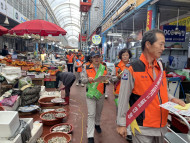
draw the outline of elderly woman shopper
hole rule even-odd
[[[87,135],[88,139],[88,143],[94,143],[94,130],[96,129],[97,132],[100,133],[102,132],[100,125],[100,121],[101,113],[103,108],[104,98],[105,98],[104,93],[104,83],[99,82],[95,82],[95,79],[99,77],[100,76],[104,76],[107,74],[107,70],[106,68],[101,62],[100,56],[101,56],[99,51],[94,51],[90,53],[91,59],[91,63],[88,65],[87,65],[85,70],[83,70],[82,77],[82,83],[83,83],[87,84],[87,88],[86,99],[88,111]]]

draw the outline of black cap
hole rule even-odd
[[[98,51],[92,51],[90,54],[91,57],[97,56],[101,56],[100,52]]]

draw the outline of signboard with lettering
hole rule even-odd
[[[163,30],[165,34],[165,41],[168,42],[185,42],[186,28],[186,26],[178,26],[179,31],[178,29],[178,31],[174,30],[176,29],[176,26],[174,25],[164,25],[163,28]]]
[[[189,32],[190,32],[190,17],[185,17],[187,18],[180,19],[178,22],[179,25],[182,26],[186,26],[186,31]],[[177,25],[177,21],[175,21],[170,23],[168,24],[170,25]]]
[[[93,44],[97,45],[101,43],[101,37],[98,35],[94,35],[92,38],[92,40]]]
[[[152,24],[152,10],[148,10],[147,15],[147,22],[146,31],[147,31],[151,30]]]

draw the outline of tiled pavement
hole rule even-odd
[[[87,143],[86,129],[87,127],[87,110],[85,92],[86,92],[85,87],[77,86],[74,84],[71,89],[70,105],[65,107],[65,108],[69,110],[69,115],[67,121],[67,122],[72,124],[74,128],[72,135],[72,143]],[[97,134],[95,130],[95,143],[127,143],[127,141],[119,135],[117,134],[116,129],[116,109],[114,101],[113,91],[113,87],[114,86],[110,85],[106,87],[106,94],[108,94],[108,99],[105,99],[104,104],[101,120],[101,124],[102,132],[101,134]],[[49,133],[49,126],[45,126],[44,125],[42,137],[43,136],[48,133]],[[35,114],[31,116],[34,118],[34,121],[39,120],[39,113]],[[32,115],[28,115],[26,116],[21,116],[24,117],[29,117]],[[50,89],[48,90],[52,90],[54,89]]]

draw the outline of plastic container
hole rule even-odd
[[[45,84],[46,88],[55,88],[55,81],[46,81]]]
[[[71,139],[70,135],[69,135],[65,133],[57,132],[53,132],[55,133],[50,133],[45,136],[44,139],[45,143],[48,143],[48,140],[52,139],[54,137],[65,137],[67,141],[67,143],[68,143],[72,140]]]
[[[57,119],[57,118],[53,120],[47,120],[42,118],[43,116],[44,115],[48,113],[56,113],[54,111],[51,111],[43,113],[40,115],[40,119],[42,120],[42,123],[49,126],[61,123],[62,121],[62,119]]]
[[[19,119],[18,112],[14,111],[0,111],[0,137],[10,137],[15,133],[18,128],[20,124]]]
[[[69,134],[73,131],[73,126],[71,124],[67,123],[60,123],[62,124],[57,124],[53,126],[50,128],[50,132],[52,132],[54,128],[60,126],[65,125],[69,125],[70,127],[70,131],[66,133]]]
[[[172,125],[182,132],[183,133],[187,134],[188,132],[188,128],[186,124],[177,117],[175,116],[177,115],[171,114],[172,120],[171,121]]]
[[[38,100],[38,101],[41,107],[50,107],[60,105],[57,103],[53,103],[50,101],[56,97],[45,97]]]
[[[57,108],[53,111],[55,111],[55,113],[66,113],[68,111],[64,108]],[[59,109],[62,110],[64,111],[58,111]]]
[[[67,117],[67,116],[66,112],[61,112],[63,113],[53,113],[55,114],[55,118],[59,119],[63,119]],[[61,117],[57,117],[56,114],[65,114],[65,116]]]

